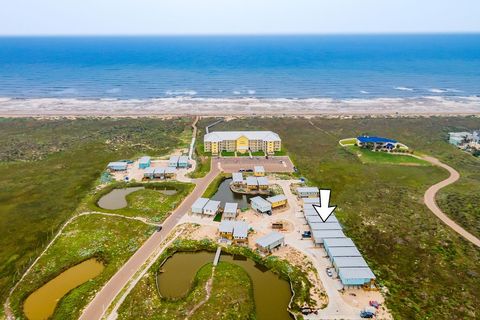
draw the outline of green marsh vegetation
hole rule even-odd
[[[354,240],[381,283],[388,287],[387,304],[396,319],[473,319],[479,317],[478,308],[480,304],[480,251],[442,223],[423,205],[423,195],[428,187],[448,176],[448,172],[433,166],[405,166],[369,163],[363,164],[358,157],[339,145],[338,141],[346,137],[354,137],[362,133],[389,137],[404,143],[415,150],[436,157],[458,170],[461,175],[460,181],[440,191],[438,199],[443,210],[470,231],[478,233],[480,198],[480,160],[449,145],[446,141],[448,131],[472,130],[480,127],[480,118],[451,118],[433,117],[429,118],[412,118],[314,119],[270,118],[241,119],[218,124],[218,130],[271,130],[279,133],[292,159],[302,175],[319,187],[332,189],[332,203],[338,205],[337,216],[344,226],[344,232]],[[456,206],[449,207],[444,204],[454,200]]]
[[[130,158],[147,154],[155,156],[167,154],[171,150],[184,144],[181,138],[191,131],[191,119],[185,118],[171,119],[167,121],[159,119],[95,119],[91,118],[44,120],[25,118],[23,119],[0,119],[0,185],[0,244],[2,248],[0,255],[0,297],[3,302],[9,289],[46,245],[61,225],[76,212],[78,206],[95,184],[109,161]],[[0,310],[4,307],[2,302]]]
[[[195,185],[192,183],[187,183],[175,181],[166,181],[164,182],[136,183],[129,183],[119,182],[110,184],[99,191],[95,192],[88,197],[86,210],[105,212],[125,215],[130,216],[144,217],[154,222],[163,222],[174,209],[179,206],[183,200],[193,189]],[[127,207],[115,210],[110,210],[99,207],[97,203],[99,199],[115,189],[131,187],[145,187],[145,189],[136,191],[126,196],[127,203]],[[168,194],[168,191],[173,191],[173,194]],[[167,190],[166,194],[161,192]]]

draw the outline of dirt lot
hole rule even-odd
[[[232,157],[218,158],[214,159],[215,162],[220,163],[223,171],[228,173],[237,172],[241,169],[252,169],[253,171],[254,166],[264,166],[266,172],[294,172],[294,167],[289,157],[285,156],[280,157],[271,157],[267,159],[264,157],[255,157],[251,158],[247,157]]]

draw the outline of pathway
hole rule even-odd
[[[151,236],[116,273],[105,285],[88,305],[83,312],[80,319],[89,320],[101,319],[105,311],[115,298],[134,276],[137,272],[157,250],[161,243],[166,239],[173,228],[177,225],[180,220],[188,211],[196,199],[201,196],[208,186],[220,172],[216,164],[212,161],[211,171],[203,178],[197,179],[195,188],[191,194],[179,205],[165,221],[162,225],[162,229]]]
[[[435,200],[436,195],[439,190],[455,182],[460,178],[460,174],[456,170],[449,166],[441,162],[437,159],[433,157],[428,156],[424,156],[423,159],[429,162],[434,165],[442,168],[447,170],[451,174],[448,178],[430,187],[425,193],[424,197],[424,201],[427,206],[439,219],[456,232],[464,238],[472,243],[478,247],[480,247],[480,239],[476,237],[472,234],[467,231],[446,215],[438,206]]]
[[[189,159],[192,160],[194,147],[196,139],[197,130],[197,126],[196,125],[199,119],[199,117],[197,116],[192,124],[193,131],[192,132],[192,138],[189,150]]]

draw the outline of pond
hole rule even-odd
[[[223,202],[220,204],[223,208],[226,202],[233,202],[238,203],[238,207],[241,209],[248,209],[249,199],[255,196],[253,195],[244,195],[232,192],[230,188],[230,184],[233,179],[229,178],[223,181],[219,186],[217,191],[212,198],[212,199]]]
[[[114,189],[110,192],[100,198],[98,202],[98,206],[104,209],[111,210],[115,210],[125,208],[128,204],[126,198],[127,195],[136,191],[144,189],[144,187],[127,187],[129,188],[118,189]]]
[[[28,296],[24,303],[24,313],[29,320],[40,320],[47,319],[52,315],[59,300],[71,290],[99,275],[104,270],[104,265],[94,258],[92,258],[70,268],[51,280]]]
[[[275,274],[251,260],[243,257],[227,255],[222,253],[220,261],[231,263],[241,266],[249,275],[253,284],[254,297],[257,319],[260,320],[275,319],[282,320],[291,320],[292,318],[287,310],[291,295],[290,287],[288,282],[280,278]],[[180,252],[175,254],[164,263],[158,276],[158,285],[161,296],[171,298],[180,298],[187,294],[192,284],[197,271],[205,264],[213,262],[214,252],[199,251],[194,253]]]

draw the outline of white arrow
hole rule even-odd
[[[327,189],[328,190],[320,190],[320,206],[316,205],[313,205],[313,206],[317,213],[319,215],[323,222],[326,222],[330,215],[335,211],[336,207],[336,206],[329,207],[329,203],[331,190]]]

